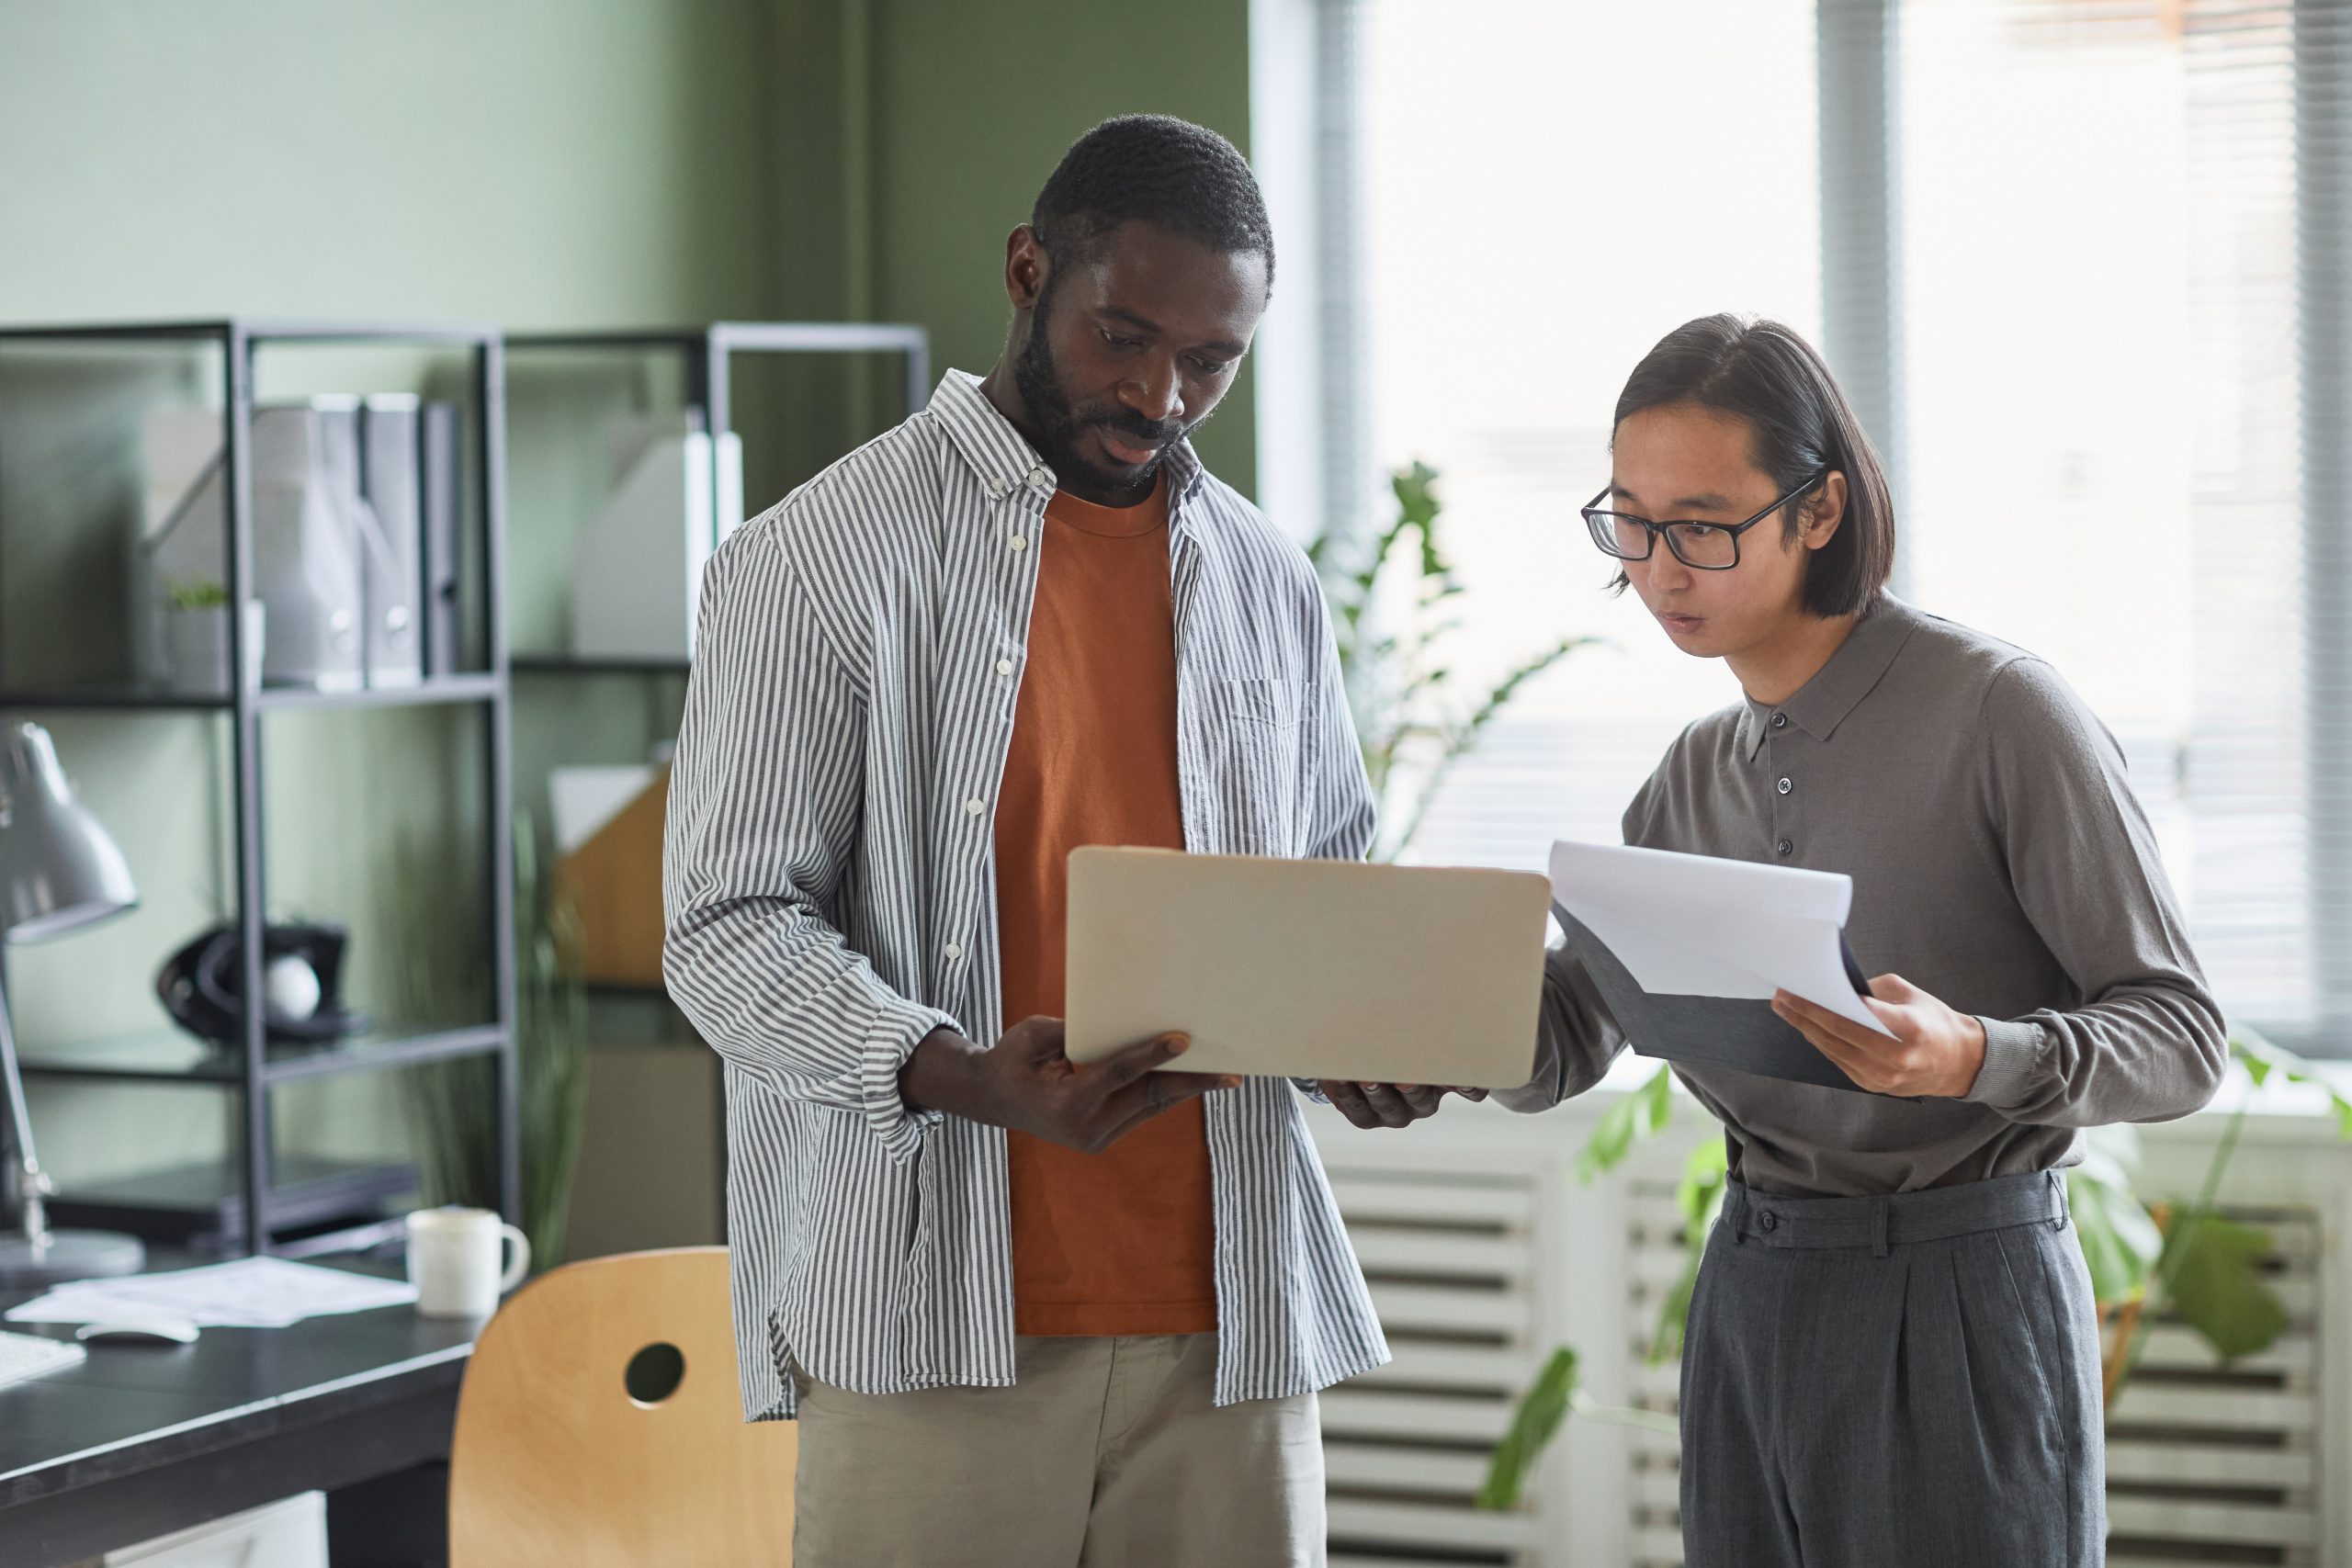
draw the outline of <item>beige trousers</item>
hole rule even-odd
[[[1324,1474],[1317,1401],[1313,1394],[1214,1407],[1215,1335],[1022,1339],[1016,1342],[1016,1385],[865,1395],[803,1380],[800,1391],[794,1560],[796,1568],[1313,1568],[1325,1563]]]

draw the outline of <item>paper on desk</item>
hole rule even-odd
[[[337,1314],[414,1303],[418,1292],[410,1282],[267,1258],[256,1258],[183,1270],[68,1282],[6,1312],[8,1321],[81,1324],[165,1315],[187,1319],[200,1327],[283,1327],[312,1316]]]
[[[1551,852],[1550,872],[1555,899],[1605,943],[1645,990],[1655,994],[1769,999],[1783,988],[1880,1033],[1892,1035],[1857,995],[1843,957],[1842,931],[1851,905],[1852,880],[1844,874],[1644,849],[1556,841]]]

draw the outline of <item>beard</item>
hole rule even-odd
[[[1199,423],[1151,422],[1115,403],[1077,403],[1069,394],[1045,330],[1053,292],[1050,279],[1034,311],[1029,334],[1013,364],[1014,384],[1035,427],[1041,456],[1065,485],[1074,478],[1094,490],[1114,493],[1147,489],[1155,482],[1168,450]],[[1086,456],[1080,444],[1086,432],[1103,427],[1136,444],[1156,446],[1155,456],[1137,469],[1110,470]]]

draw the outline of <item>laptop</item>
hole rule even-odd
[[[1182,1071],[1487,1088],[1516,1088],[1532,1077],[1551,891],[1545,875],[1503,871],[1195,854],[1155,849],[1084,847],[1069,856],[1066,1049],[1072,1061],[1093,1062],[1137,1041],[1172,1031],[1190,1034],[1191,1049],[1170,1066]]]

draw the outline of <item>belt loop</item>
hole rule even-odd
[[[1726,1192],[1722,1215],[1727,1226],[1731,1242],[1735,1246],[1742,1245],[1745,1238],[1746,1206],[1738,1190],[1735,1189]]]
[[[2054,1168],[2046,1173],[2053,1190],[2055,1213],[2052,1224],[2053,1231],[2063,1232],[2071,1221],[2071,1199],[2063,1171]]]
[[[1871,1223],[1874,1257],[1883,1258],[1889,1256],[1888,1227],[1889,1200],[1883,1195],[1871,1199]]]

